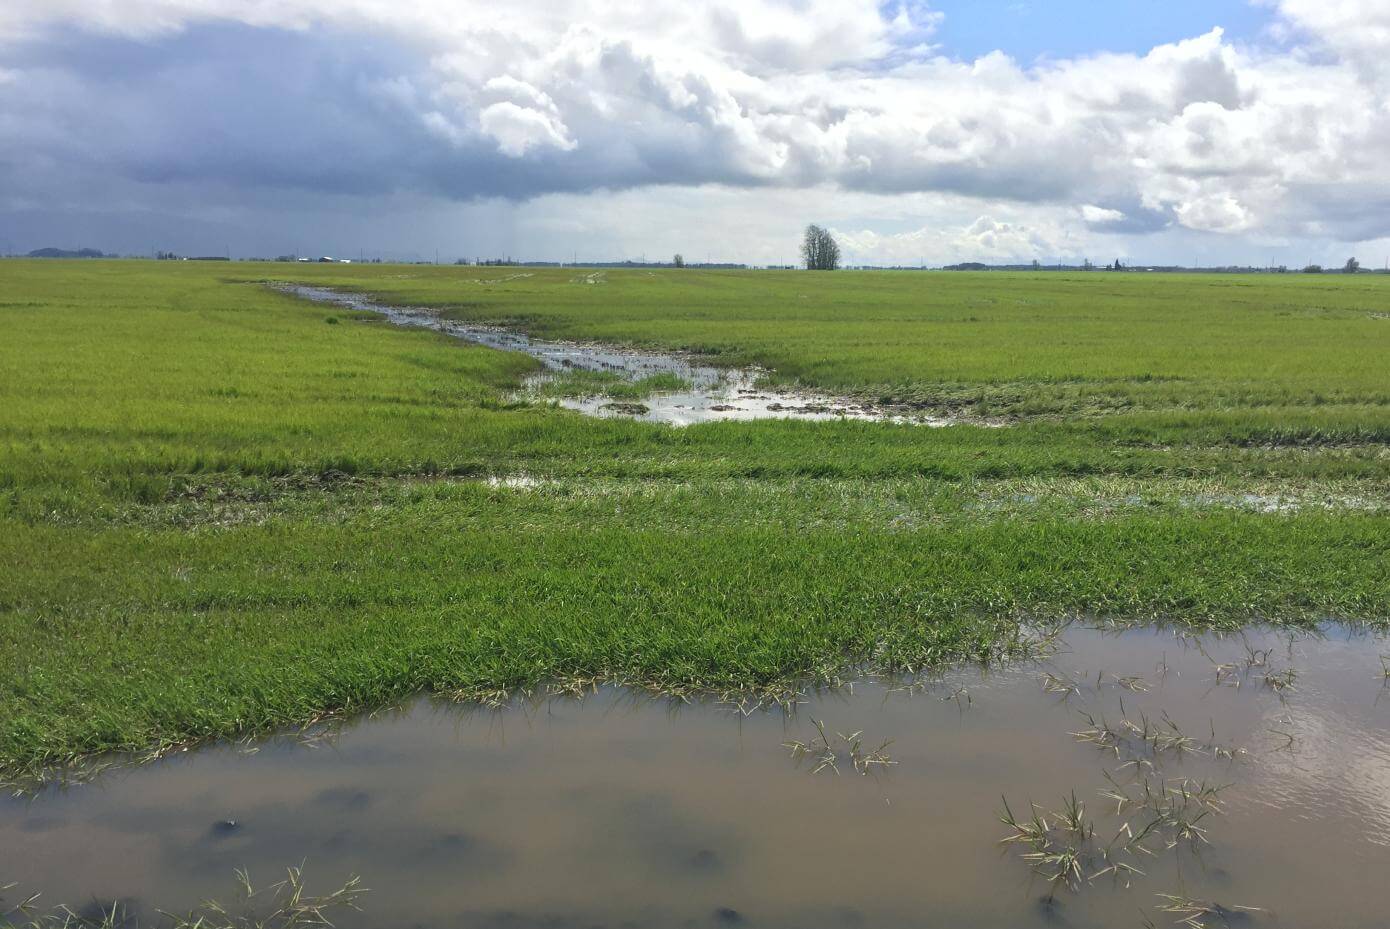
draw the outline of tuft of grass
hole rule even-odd
[[[1295,689],[1295,682],[1298,674],[1294,668],[1287,668],[1282,671],[1268,671],[1262,675],[1261,679],[1265,687],[1282,696],[1287,692]]]
[[[1164,901],[1158,908],[1163,912],[1172,914],[1178,917],[1177,924],[1186,926],[1190,929],[1206,929],[1217,924],[1225,926],[1231,925],[1233,917],[1262,911],[1259,907],[1235,906],[1228,907],[1213,901],[1200,900],[1181,895],[1160,893],[1156,895]]]
[[[302,867],[290,867],[282,881],[259,889],[254,887],[247,871],[239,869],[235,872],[238,888],[233,902],[205,901],[194,909],[181,914],[158,911],[162,919],[156,924],[166,929],[306,929],[310,927],[332,927],[331,915],[342,910],[360,911],[361,898],[369,892],[355,875],[335,891],[324,894],[309,894],[304,880]],[[0,929],[120,929],[137,924],[133,915],[127,912],[117,900],[94,916],[80,914],[64,904],[43,910],[39,906],[39,894],[33,894],[7,910],[0,910]],[[12,890],[15,885],[0,886],[0,892]]]
[[[839,742],[832,742],[826,731],[823,721],[812,719],[812,723],[817,731],[817,736],[809,742],[798,740],[789,740],[783,743],[797,763],[809,760],[811,773],[818,774],[827,770],[839,775],[841,761],[846,761],[856,773],[865,776],[872,772],[898,764],[886,751],[893,740],[884,740],[877,748],[867,749],[862,740],[862,730],[850,734],[836,733]]]
[[[601,372],[582,369],[571,369],[560,373],[548,373],[532,379],[524,392],[526,396],[542,399],[605,397],[618,400],[642,400],[655,394],[690,390],[691,381],[671,372],[656,373],[632,381],[615,372]]]

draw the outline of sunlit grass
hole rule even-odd
[[[611,680],[673,691],[780,688],[797,679],[831,680],[855,663],[909,669],[1014,652],[1022,619],[1048,623],[1078,614],[1236,626],[1256,619],[1309,625],[1329,616],[1390,620],[1389,387],[1382,370],[1390,327],[1367,314],[1390,296],[1383,280],[1019,276],[607,273],[599,284],[574,286],[570,270],[519,277],[485,269],[0,261],[0,766],[52,762],[97,749],[162,747],[376,705],[419,691],[482,695],[546,680]],[[774,378],[1006,415],[1007,428],[762,421],[675,428],[614,418],[601,420],[514,398],[536,362],[294,299],[261,284],[285,276],[438,306],[470,319],[511,322],[546,334],[712,352],[720,361],[769,365]]]

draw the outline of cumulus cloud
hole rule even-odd
[[[1002,53],[955,61],[930,45],[941,16],[918,0],[718,0],[700,5],[653,0],[638,17],[616,0],[558,0],[503,8],[473,0],[114,0],[8,0],[0,13],[0,206],[95,195],[122,182],[149,185],[200,184],[242,199],[248,190],[288,190],[324,196],[406,194],[462,201],[498,196],[522,202],[552,194],[723,186],[747,190],[816,189],[824,196],[937,194],[981,201],[974,218],[932,245],[1006,257],[1070,247],[1069,232],[1144,234],[1179,228],[1202,234],[1369,239],[1390,235],[1390,212],[1366,191],[1383,188],[1383,154],[1390,146],[1390,10],[1382,0],[1272,0],[1285,45],[1237,44],[1217,30],[1138,55],[1101,54],[1025,67]],[[1019,223],[985,202],[1051,207],[1050,220]],[[881,254],[914,247],[895,236],[848,230]]]
[[[1118,210],[1098,206],[1091,204],[1085,204],[1080,207],[1080,213],[1085,222],[1092,225],[1103,225],[1123,222],[1126,218],[1125,214]]]
[[[1386,53],[1390,46],[1390,6],[1379,0],[1266,0],[1267,4],[1275,6],[1282,15],[1281,31],[1297,38],[1298,32],[1311,37],[1324,46],[1384,74],[1390,69],[1390,57]]]
[[[553,113],[518,105],[509,101],[487,105],[479,114],[479,124],[482,131],[497,141],[499,150],[505,154],[516,157],[523,156],[530,148],[549,147],[565,150],[573,149],[578,144],[569,138],[564,123]]]
[[[1249,228],[1251,218],[1249,212],[1233,196],[1217,194],[1186,201],[1175,207],[1180,222],[1191,229],[1218,232],[1238,232]]]

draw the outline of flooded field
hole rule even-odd
[[[556,402],[569,409],[599,417],[620,416],[677,426],[716,421],[743,421],[772,418],[811,420],[848,419],[946,426],[959,420],[912,411],[880,408],[866,402],[803,391],[770,390],[757,387],[760,373],[757,369],[721,368],[705,365],[680,354],[623,350],[597,344],[542,341],[499,327],[474,325],[443,319],[430,310],[384,305],[357,294],[297,285],[283,290],[302,298],[381,315],[397,325],[430,329],[499,350],[522,352],[542,361],[548,371],[529,379],[528,386],[535,389],[561,372],[582,371],[616,375],[632,383],[658,375],[674,375],[686,384],[682,389],[661,391],[635,402],[616,402],[602,395],[559,398]]]
[[[425,700],[318,735],[191,751],[150,765],[110,769],[90,783],[0,802],[0,884],[78,909],[117,900],[145,923],[209,897],[233,898],[233,869],[244,867],[261,883],[304,861],[309,883],[325,890],[361,874],[364,911],[333,914],[342,926],[587,927],[619,926],[934,927],[1207,925],[1358,927],[1386,925],[1382,875],[1390,856],[1390,641],[1333,627],[1320,638],[1259,631],[1232,638],[1185,638],[1152,629],[1112,635],[1073,627],[1048,660],[992,671],[962,669],[919,681],[867,679],[831,692],[805,694],[790,708],[747,709],[713,701],[687,704],[607,688],[583,697],[533,697],[495,710]],[[1006,802],[1019,825],[1003,824]]]

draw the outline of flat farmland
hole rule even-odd
[[[0,763],[14,770],[111,749],[159,749],[383,705],[422,692],[491,697],[545,682],[617,682],[664,692],[777,693],[799,683],[833,681],[854,668],[913,670],[1025,652],[1036,632],[1076,616],[1124,625],[1157,622],[1232,630],[1259,623],[1309,628],[1329,619],[1384,626],[1390,610],[1390,277],[1323,275],[982,274],[304,265],[257,263],[5,261],[0,274],[0,667]],[[762,382],[955,419],[942,429],[899,422],[757,420],[677,428],[621,417],[587,417],[522,392],[537,360],[296,298],[272,285],[308,284],[552,339],[687,354],[719,366],[757,366]]]

